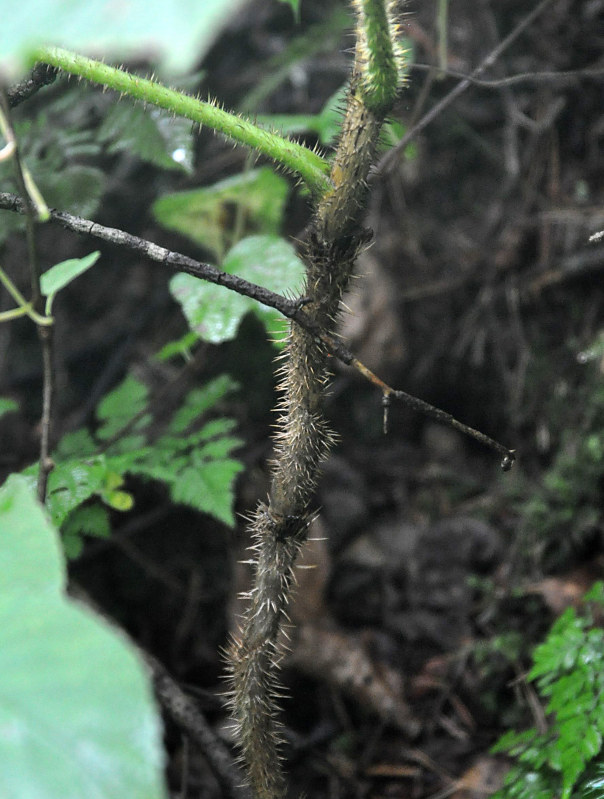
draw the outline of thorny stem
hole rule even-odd
[[[330,355],[336,357],[344,364],[353,368],[381,391],[384,398],[397,400],[415,410],[463,433],[495,451],[505,459],[513,460],[513,451],[479,431],[465,425],[447,413],[410,394],[390,387],[370,370],[336,337],[321,330],[304,311],[308,298],[293,300],[232,274],[223,272],[213,265],[197,261],[183,254],[172,251],[121,230],[104,226],[87,219],[64,212],[50,209],[50,221],[76,233],[91,236],[110,244],[137,252],[152,261],[160,263],[212,283],[223,286],[275,309],[314,336],[322,341]],[[8,193],[0,193],[0,208],[24,214],[24,203],[18,196]],[[28,313],[26,300],[20,295],[13,296],[19,304],[18,315]],[[39,324],[50,324],[49,318],[35,316],[34,320]],[[3,273],[0,269],[0,281],[3,281]]]
[[[259,799],[283,799],[287,792],[279,761],[280,726],[277,718],[279,689],[277,675],[280,659],[279,634],[287,613],[294,563],[305,538],[311,517],[310,506],[321,462],[334,439],[322,414],[325,386],[329,378],[328,361],[329,349],[324,338],[310,333],[300,325],[292,324],[282,371],[280,415],[277,427],[271,485],[267,504],[260,504],[250,524],[254,539],[254,586],[249,595],[250,604],[242,622],[240,635],[233,641],[229,652],[233,714],[237,727],[238,739],[254,795]],[[393,4],[390,0],[354,0],[358,21],[355,61],[341,133],[331,172],[333,188],[325,193],[317,205],[305,252],[306,276],[304,313],[313,325],[330,338],[338,315],[341,297],[348,284],[359,247],[367,237],[360,224],[366,196],[366,182],[390,96],[393,101],[402,65],[389,69],[395,58]],[[379,46],[380,53],[369,50]]]
[[[246,119],[228,112],[211,102],[205,102],[191,96],[164,86],[156,82],[60,48],[44,48],[37,51],[38,60],[67,72],[144,102],[152,104],[223,134],[231,140],[256,150],[302,178],[313,195],[320,196],[329,186],[327,175],[330,166],[319,154],[292,140],[287,139],[271,131],[263,129]]]
[[[0,126],[6,139],[14,144],[13,156],[17,186],[23,200],[26,226],[26,236],[32,300],[31,307],[33,316],[43,317],[44,308],[40,285],[40,271],[36,248],[35,226],[37,221],[43,221],[46,217],[47,209],[31,177],[21,162],[18,145],[10,119],[9,103],[6,93],[3,89],[0,93]],[[50,444],[54,390],[53,347],[53,324],[39,321],[37,327],[42,351],[43,379],[39,466],[37,486],[37,495],[40,502],[45,502],[48,478],[53,466],[50,456]]]

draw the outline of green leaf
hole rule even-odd
[[[243,470],[243,465],[238,461],[227,459],[222,461],[211,461],[196,468],[187,468],[179,476],[174,484],[171,492],[173,500],[190,506],[215,517],[230,527],[234,526],[235,520],[233,509],[233,486],[236,475]]]
[[[109,538],[111,531],[109,518],[106,508],[96,503],[79,506],[70,513],[62,526],[61,533],[65,554],[70,560],[79,556],[83,548],[83,534],[103,538]]]
[[[61,438],[56,450],[53,454],[55,460],[60,461],[69,459],[73,457],[86,457],[94,455],[97,450],[97,445],[88,431],[84,429],[80,429],[66,434]]]
[[[239,388],[239,384],[227,375],[222,375],[207,383],[201,388],[194,389],[188,393],[182,405],[174,414],[169,425],[170,432],[177,434],[184,433],[191,425],[195,421],[227,394]]]
[[[143,160],[161,168],[184,171],[190,175],[193,171],[193,161],[194,157],[192,123],[185,119],[171,116],[157,108],[147,108],[129,103],[113,104],[98,132],[99,139],[109,143],[108,152],[112,154],[129,149]]]
[[[67,3],[63,0],[37,0],[34,14],[30,3],[18,3],[12,5],[10,14],[5,15],[0,31],[0,66],[21,67],[33,49],[39,46],[52,44],[83,52],[102,53],[109,58],[159,57],[165,70],[183,72],[193,67],[207,51],[224,24],[242,6],[242,0],[175,0],[171,2],[155,2],[151,5],[144,0],[130,0],[120,6],[117,12],[114,5],[103,0],[89,0],[84,4]]]
[[[100,251],[96,251],[84,257],[80,258],[71,259],[58,263],[41,275],[40,281],[41,291],[44,296],[49,297],[54,295],[68,285],[76,278],[82,274],[95,264],[100,256]]]
[[[101,493],[104,487],[107,471],[107,464],[105,456],[101,455],[86,460],[76,459],[57,464],[50,474],[48,482],[47,497],[47,506],[53,522],[58,528],[70,513],[93,495]]]
[[[65,573],[58,536],[23,477],[14,475],[0,491],[0,642],[0,796],[18,799],[62,799],[69,796],[108,799],[126,795],[131,799],[166,799],[163,777],[163,751],[159,718],[142,665],[126,640],[106,622],[64,595]]]
[[[278,329],[282,317],[278,312],[220,286],[207,283],[186,274],[178,274],[170,280],[170,291],[181,305],[190,327],[204,340],[215,344],[234,339],[242,319],[250,311],[256,314],[270,332]],[[253,236],[242,240],[230,251],[223,264],[223,269],[281,294],[292,294],[299,290],[303,280],[304,268],[292,245],[277,236]]]
[[[18,404],[13,400],[8,398],[0,397],[0,418],[4,415],[18,410]]]
[[[97,433],[99,439],[106,440],[114,437],[144,411],[148,401],[148,391],[145,385],[131,376],[127,376],[114,390],[105,396],[97,408],[97,417],[102,424]]]
[[[190,361],[192,356],[191,350],[199,340],[197,334],[192,331],[188,331],[185,335],[178,339],[168,342],[155,356],[160,362],[167,361],[176,356],[180,356],[186,361]]]
[[[114,509],[122,512],[126,512],[130,510],[134,507],[134,499],[128,492],[112,490],[103,492],[102,496],[107,505]]]
[[[152,209],[157,221],[165,227],[183,234],[212,253],[220,262],[226,252],[233,244],[236,231],[242,226],[247,233],[277,233],[280,227],[289,188],[286,179],[276,175],[268,166],[233,176],[211,186],[167,195],[157,200]]]

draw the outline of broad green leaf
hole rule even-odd
[[[82,274],[95,264],[100,256],[100,251],[96,251],[84,257],[71,259],[58,263],[41,275],[40,281],[41,291],[44,296],[48,297],[54,295],[68,285],[76,278]]]
[[[49,476],[47,494],[47,506],[53,522],[59,527],[72,511],[92,496],[101,493],[104,487],[108,468],[105,456],[101,455],[86,460],[76,459],[57,464]]]
[[[114,153],[129,149],[143,160],[161,168],[185,171],[190,174],[193,170],[193,146],[192,123],[185,119],[171,116],[157,108],[145,108],[139,105],[124,102],[115,105],[111,108],[99,130],[99,139],[108,143],[108,153]]]
[[[102,425],[97,432],[98,439],[106,440],[115,436],[136,418],[146,408],[148,397],[148,391],[145,385],[131,376],[127,376],[114,390],[105,396],[97,408],[97,416]]]
[[[0,397],[0,418],[6,414],[13,412],[18,410],[18,404],[13,400],[8,398]]]
[[[11,4],[10,13],[4,14],[0,31],[0,67],[20,67],[35,47],[43,45],[55,45],[109,58],[157,57],[165,70],[181,72],[191,69],[207,51],[225,23],[243,4],[242,0],[157,0],[151,4],[145,0],[131,0],[118,6],[107,0],[88,0],[80,3],[61,0],[36,0],[35,6],[26,2]]]
[[[204,340],[214,343],[220,343],[235,338],[242,318],[250,311],[256,314],[270,331],[276,330],[282,318],[278,312],[223,287],[205,282],[186,274],[178,274],[170,280],[170,291],[180,304],[191,328]],[[251,236],[240,241],[228,254],[222,266],[225,272],[233,273],[280,294],[292,294],[299,290],[302,284],[304,268],[292,245],[278,236]]]
[[[208,187],[170,194],[160,198],[153,204],[153,212],[157,220],[165,227],[183,234],[213,253],[219,262],[232,244],[238,228],[249,233],[275,233],[279,230],[289,189],[287,181],[267,167],[261,167],[226,179]]]
[[[105,621],[64,595],[65,572],[57,532],[32,494],[24,477],[14,475],[0,491],[0,673],[0,796],[15,799],[63,799],[70,797],[109,799],[128,795],[129,799],[166,799],[162,776],[163,758],[160,724],[144,669],[127,641]]]

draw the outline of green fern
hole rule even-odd
[[[529,679],[535,681],[540,694],[547,702],[546,711],[550,716],[550,728],[542,735],[533,728],[522,732],[508,731],[495,746],[493,752],[506,752],[517,761],[508,774],[503,787],[492,799],[570,799],[574,797],[604,797],[603,767],[600,761],[604,731],[604,629],[594,626],[594,609],[604,610],[604,582],[595,584],[585,598],[585,609],[580,615],[572,608],[567,609],[555,623],[543,644],[534,649],[534,666],[529,673]]]
[[[62,531],[66,555],[74,558],[82,551],[83,535],[106,537],[109,533],[109,510],[126,511],[134,505],[133,497],[123,489],[125,477],[129,475],[161,482],[167,486],[172,500],[208,514],[229,526],[233,525],[234,480],[244,466],[231,455],[243,442],[230,434],[236,424],[234,419],[220,417],[205,421],[204,416],[238,386],[229,376],[223,375],[189,392],[165,426],[165,432],[151,440],[150,432],[157,427],[149,406],[148,389],[130,375],[100,401],[96,411],[98,427],[94,434],[84,429],[71,432],[62,438],[54,454],[55,466],[49,478],[46,504],[52,520]],[[38,466],[34,464],[24,472],[34,486],[36,480]]]

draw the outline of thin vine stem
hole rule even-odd
[[[32,296],[31,303],[17,297],[16,287],[12,286],[15,291],[10,291],[8,278],[5,274],[2,281],[14,298],[25,311],[36,323],[41,346],[43,371],[42,404],[39,465],[37,488],[37,496],[40,502],[45,503],[48,479],[54,465],[50,457],[50,445],[53,416],[54,384],[55,378],[53,364],[53,324],[44,316],[43,301],[40,282],[40,268],[37,255],[36,238],[36,222],[49,219],[49,211],[32,177],[20,158],[19,148],[10,117],[10,109],[7,94],[3,89],[0,93],[0,126],[7,142],[14,145],[12,156],[15,167],[15,176],[18,189],[22,197],[26,224],[26,235],[31,291]]]
[[[328,176],[329,164],[321,155],[292,140],[285,138],[274,132],[261,128],[245,118],[226,111],[213,102],[207,102],[167,87],[155,81],[63,49],[54,47],[38,49],[35,57],[40,61],[143,102],[157,106],[200,125],[210,127],[233,141],[246,146],[268,157],[283,167],[300,176],[314,196],[321,196],[331,187]]]

